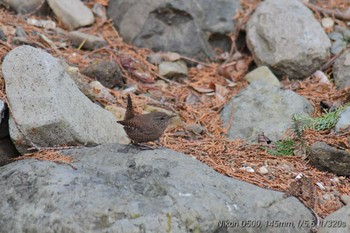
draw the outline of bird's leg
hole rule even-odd
[[[134,143],[132,144],[136,146],[141,150],[153,150],[158,148],[155,148],[149,145],[141,143]]]

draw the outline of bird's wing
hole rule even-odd
[[[155,126],[152,123],[146,124],[143,123],[148,119],[144,119],[142,115],[141,117],[140,115],[135,118],[130,119],[128,120],[118,121],[118,123],[122,124],[125,128],[130,129],[137,131],[138,131],[143,134],[148,135],[153,134]],[[139,123],[141,122],[142,124]]]

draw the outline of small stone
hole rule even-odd
[[[23,28],[19,26],[16,26],[15,35],[18,37],[26,37],[27,35],[27,34]]]
[[[345,205],[349,205],[350,203],[350,196],[348,195],[341,195],[340,197],[341,203],[342,201]]]
[[[18,46],[19,45],[30,45],[35,46],[34,43],[25,37],[13,37],[12,42],[13,44]]]
[[[251,167],[243,167],[239,169],[250,173],[254,173],[256,171]]]
[[[7,38],[3,30],[0,28],[0,40],[5,41],[7,41]]]
[[[322,183],[320,182],[316,182],[316,184],[321,190],[325,190],[326,189]]]
[[[163,61],[163,59],[161,55],[162,54],[157,53],[153,53],[147,56],[147,61],[151,63],[151,64],[158,65]]]
[[[68,35],[73,45],[74,46],[78,48],[81,46],[81,48],[89,50],[92,50],[100,48],[107,45],[107,42],[103,39],[99,37],[92,35],[84,33],[77,31],[73,31],[68,33]]]
[[[260,66],[247,74],[244,78],[246,80],[250,83],[256,80],[262,80],[267,82],[268,84],[280,87],[280,83],[278,79],[267,66]]]
[[[81,73],[82,73],[89,77],[99,81],[103,85],[108,88],[114,88],[115,86],[122,87],[125,85],[125,81],[123,77],[120,69],[118,64],[116,62],[112,61],[100,61],[96,63],[94,63],[83,69],[82,69]]]
[[[261,175],[268,174],[269,171],[268,170],[266,167],[267,166],[263,166],[258,169],[258,173],[263,174]]]
[[[334,185],[338,185],[340,181],[338,177],[333,177],[335,178],[330,179],[331,183]]]
[[[159,74],[162,76],[170,78],[175,76],[188,75],[188,69],[185,62],[181,61],[176,61],[178,62],[163,62],[159,64]]]
[[[48,4],[55,14],[59,19],[69,30],[73,30],[80,27],[91,25],[94,21],[94,17],[92,11],[79,0],[47,0]]]
[[[204,133],[206,129],[204,128],[206,127],[204,127],[199,124],[189,124],[191,125],[186,125],[186,129],[194,133],[199,135],[200,134]]]
[[[56,27],[56,23],[54,21],[48,20],[38,20],[34,18],[29,18],[25,21],[27,21],[27,23],[33,25],[37,27],[48,29],[55,29]]]
[[[98,3],[94,4],[94,5],[92,9],[92,12],[98,17],[102,19],[106,19],[107,18],[106,14],[106,10],[104,6],[102,4]]]
[[[322,26],[325,30],[326,32],[330,32],[333,28],[335,23],[333,19],[329,17],[324,17],[326,18],[322,18],[321,22]]]
[[[114,97],[109,91],[109,89],[108,89],[102,85],[99,81],[93,81],[89,83],[90,91],[91,92],[90,95],[96,97],[94,98],[102,99],[110,101],[114,101],[115,98]]]

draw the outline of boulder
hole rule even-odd
[[[108,8],[108,16],[112,18],[117,29],[126,42],[131,43],[137,46],[149,48],[155,51],[167,51],[176,52],[186,56],[201,60],[214,59],[214,52],[209,43],[217,44],[224,48],[231,48],[231,39],[225,34],[233,32],[235,23],[234,18],[235,14],[240,7],[240,2],[236,0],[222,0],[218,1],[200,0],[182,0],[178,1],[172,0],[146,0],[142,1],[134,0],[125,1],[119,0],[110,0]]]
[[[347,50],[340,56],[335,60],[333,68],[333,73],[335,85],[337,88],[338,89],[342,89],[348,87],[350,87],[350,51],[348,50]]]
[[[344,150],[337,149],[323,142],[316,142],[312,144],[308,158],[310,160],[310,164],[322,171],[331,172],[340,176],[350,176],[350,154]]]
[[[15,11],[17,13],[22,14],[26,14],[33,13],[38,10],[44,5],[45,1],[46,0],[28,0],[24,1],[16,0],[0,0],[0,5],[4,5],[5,7],[9,7]]]
[[[350,213],[350,206],[348,205],[347,205],[330,214],[320,222],[320,226],[317,232],[320,233],[341,233],[350,232],[350,217],[349,219]]]
[[[293,0],[268,0],[261,2],[250,19],[247,24],[247,36],[246,38],[248,47],[252,53],[255,62],[259,65],[265,65],[278,75],[287,75],[291,78],[300,79],[306,78],[312,74],[326,62],[330,54],[330,41],[319,22],[314,18],[313,14],[301,1]]]
[[[0,232],[103,232],[131,232],[155,232],[243,232],[280,232],[310,232],[311,228],[298,228],[297,224],[299,220],[312,221],[314,216],[296,197],[284,197],[283,193],[265,189],[222,175],[195,159],[169,149],[141,150],[133,146],[125,146],[111,144],[91,148],[77,149],[64,151],[64,154],[71,156],[75,162],[70,166],[31,159],[16,162],[0,167]],[[289,227],[270,227],[277,221],[294,224],[295,228]],[[261,224],[261,227],[253,227],[248,224]]]
[[[264,133],[267,137],[273,141],[283,139],[286,130],[293,126],[293,116],[295,113],[310,114],[313,110],[311,104],[303,97],[290,90],[283,90],[278,87],[272,82],[263,80],[254,81],[231,100],[224,108],[221,115],[223,121],[226,126],[229,126],[232,116],[233,118],[232,124],[228,132],[228,138],[237,139],[243,139],[248,141],[257,143],[258,134]]]
[[[114,142],[125,143],[129,142],[121,125],[117,124],[115,119],[111,113],[92,103],[85,95],[81,93],[76,85],[57,60],[45,51],[28,46],[21,46],[16,48],[7,54],[2,65],[3,76],[5,80],[7,96],[12,109],[9,124],[11,137],[17,148],[21,153],[25,153],[28,147],[32,147],[33,143],[38,146],[43,147],[48,147],[60,145],[94,145]]]

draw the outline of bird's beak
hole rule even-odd
[[[175,115],[170,115],[169,117],[170,119],[176,117],[178,115],[173,114]]]

